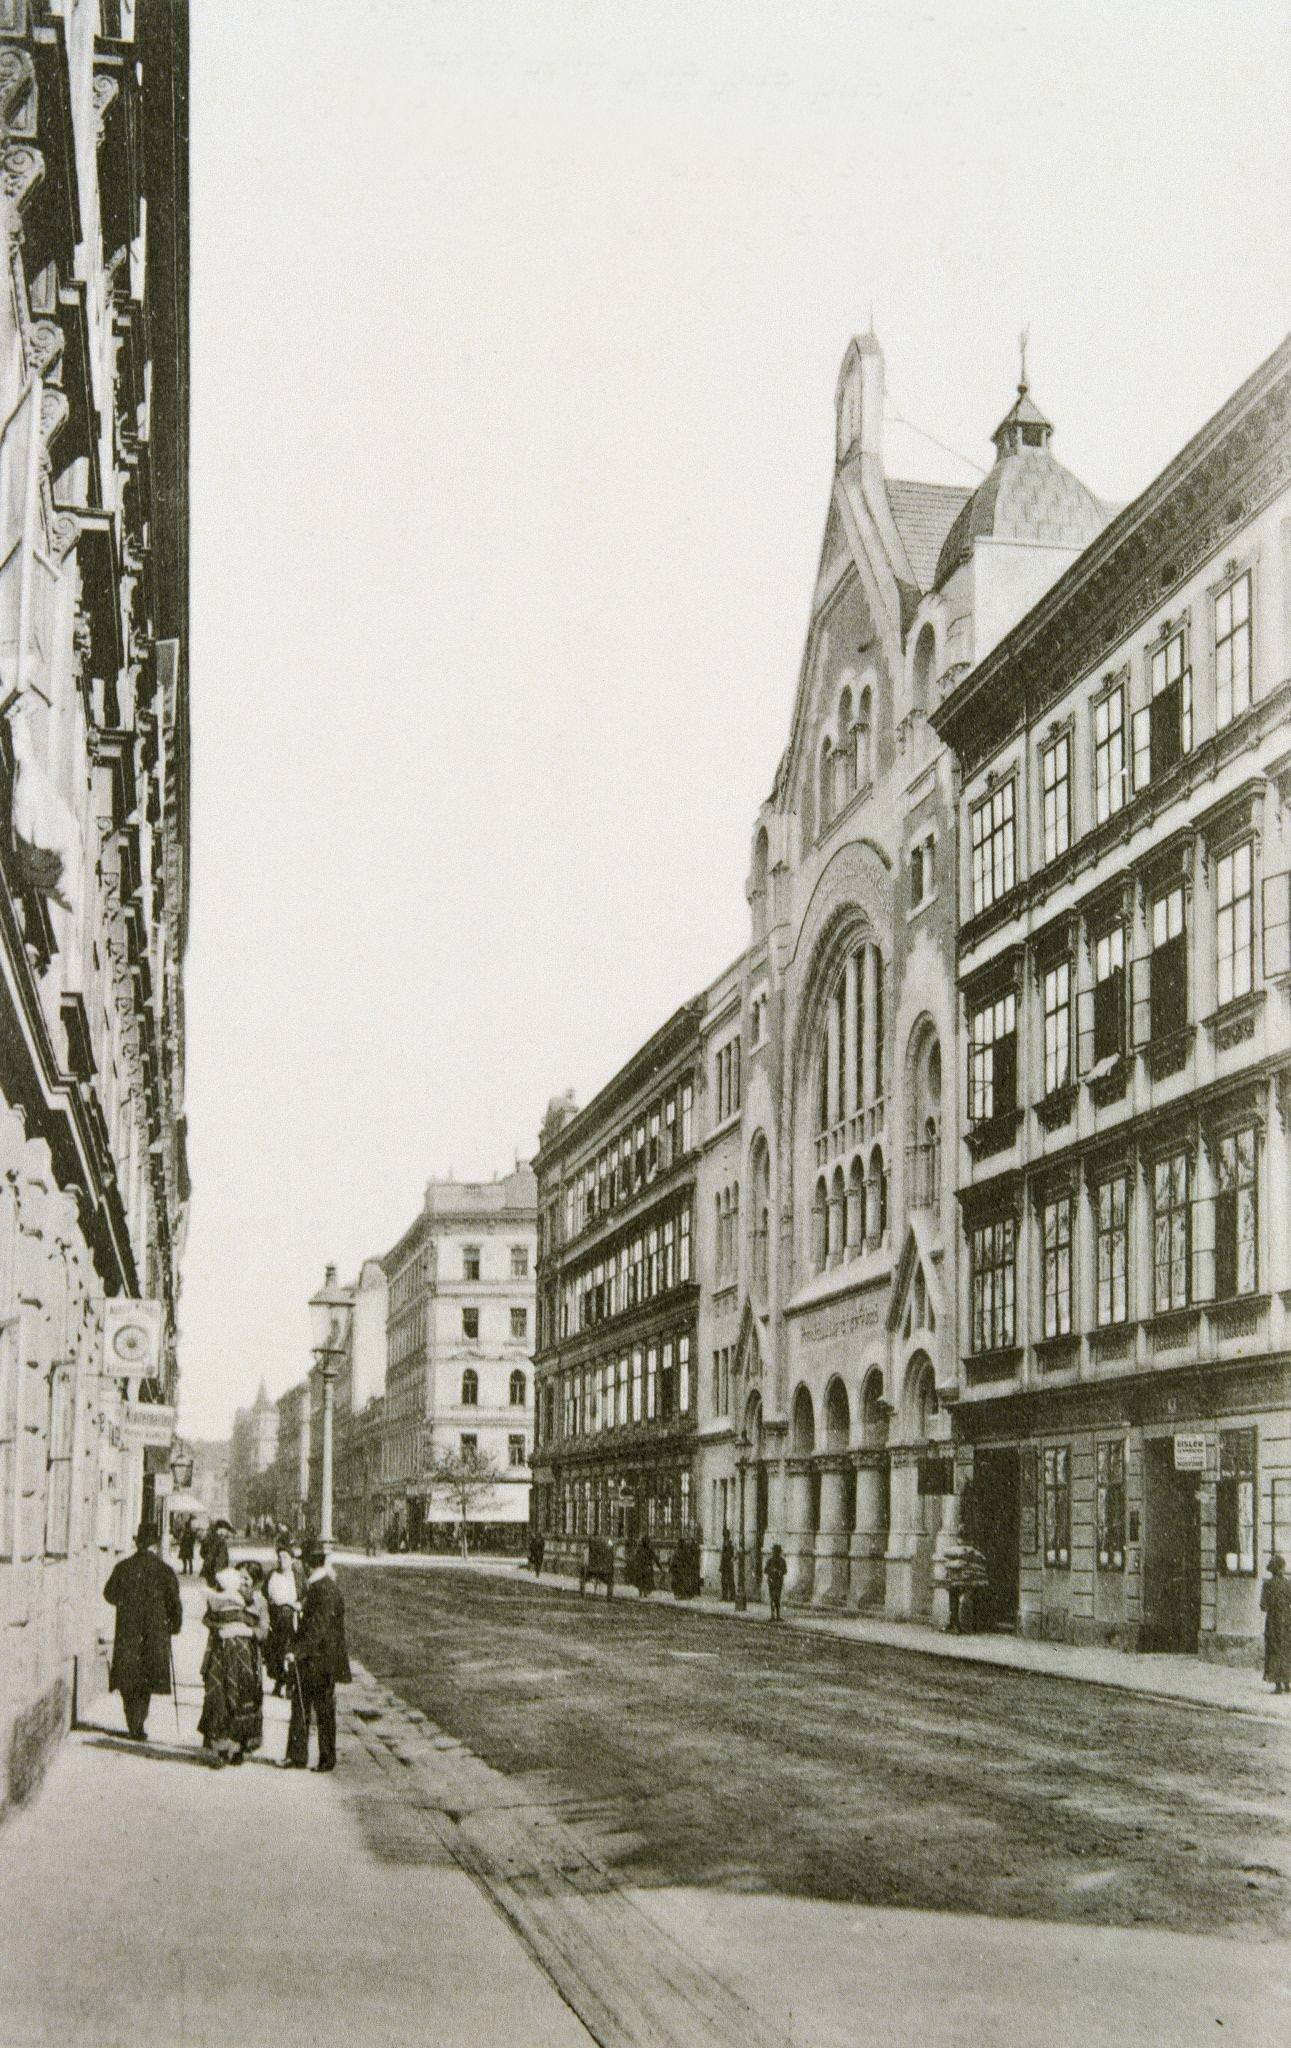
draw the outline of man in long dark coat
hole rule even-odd
[[[310,1718],[318,1719],[319,1771],[334,1771],[336,1760],[335,1685],[350,1682],[352,1675],[347,1651],[343,1596],[327,1568],[326,1554],[320,1546],[308,1546],[304,1558],[309,1575],[303,1598],[297,1635],[286,1660],[290,1677],[291,1714],[285,1767],[307,1768]]]
[[[117,1562],[104,1588],[104,1599],[116,1609],[114,1647],[110,1670],[110,1687],[122,1695],[128,1733],[136,1741],[146,1740],[146,1721],[152,1694],[171,1691],[171,1637],[181,1631],[183,1614],[177,1574],[156,1554],[157,1532],[145,1521],[138,1529],[134,1556]]]
[[[228,1568],[230,1561],[228,1538],[231,1533],[231,1524],[223,1517],[213,1522],[202,1545],[202,1577],[213,1590],[216,1586],[219,1572]]]

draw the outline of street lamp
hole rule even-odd
[[[332,1542],[333,1432],[334,1385],[345,1347],[346,1323],[350,1306],[350,1295],[337,1285],[335,1265],[327,1265],[323,1287],[310,1301],[312,1347],[321,1373],[323,1397],[321,1494],[319,1539],[325,1546]]]
[[[169,1464],[176,1491],[183,1491],[191,1486],[194,1469],[194,1459],[180,1438],[176,1438],[173,1445]]]
[[[739,1479],[739,1519],[740,1541],[737,1557],[738,1569],[735,1607],[738,1612],[746,1611],[748,1603],[746,1581],[746,1492],[747,1458],[752,1445],[748,1435],[742,1432],[736,1442]]]

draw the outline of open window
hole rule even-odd
[[[1161,779],[1191,750],[1193,717],[1191,669],[1185,665],[1185,636],[1182,630],[1170,635],[1150,656],[1150,700],[1133,717],[1134,785],[1136,792]]]

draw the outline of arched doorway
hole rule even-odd
[[[891,1513],[891,1479],[888,1446],[890,1411],[886,1400],[882,1370],[873,1366],[863,1377],[860,1404],[860,1449],[857,1461],[855,1531],[853,1540],[850,1595],[853,1606],[881,1611],[885,1603],[887,1547]]]
[[[810,1599],[814,1583],[816,1537],[819,1525],[820,1475],[813,1462],[816,1448],[816,1424],[814,1403],[808,1387],[798,1384],[790,1409],[790,1455],[788,1495],[788,1524],[785,1547],[789,1570],[786,1588],[792,1598]]]

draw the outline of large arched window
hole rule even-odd
[[[510,1405],[523,1407],[526,1402],[527,1390],[526,1375],[518,1369],[511,1373],[509,1383],[509,1399]]]
[[[825,1179],[822,1175],[817,1182],[812,1214],[812,1259],[813,1269],[818,1272],[823,1270],[827,1261],[828,1239],[828,1197]]]
[[[474,1406],[478,1404],[478,1395],[479,1385],[477,1372],[472,1368],[468,1368],[463,1372],[461,1386],[461,1406]]]
[[[912,667],[911,686],[912,708],[925,714],[931,707],[935,665],[935,634],[931,623],[926,623],[919,634]]]
[[[846,1190],[842,1164],[835,1167],[832,1179],[829,1208],[828,1241],[829,1264],[833,1265],[841,1262],[844,1253],[846,1205]]]
[[[865,1205],[864,1172],[861,1159],[858,1155],[851,1163],[847,1200],[847,1252],[849,1257],[855,1257],[863,1247],[865,1232]]]
[[[868,1241],[872,1244],[879,1244],[885,1235],[887,1218],[887,1177],[881,1148],[875,1144],[870,1155],[866,1194],[866,1214]]]

